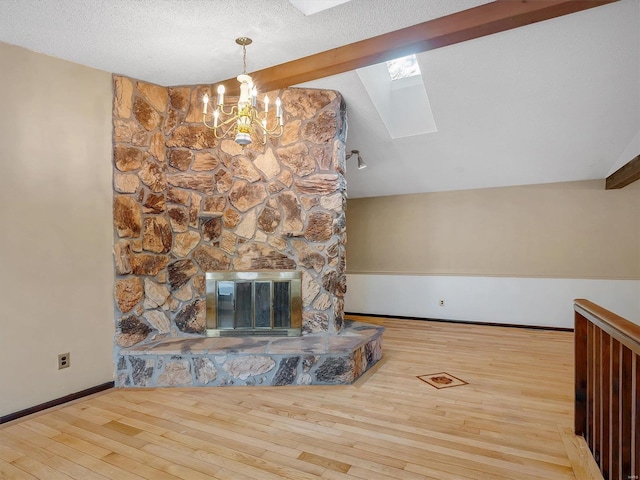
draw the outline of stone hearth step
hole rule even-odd
[[[159,339],[149,343],[120,349],[118,359],[116,384],[120,387],[237,386],[262,385],[266,386],[348,384],[352,383],[382,357],[382,335],[385,327],[345,320],[344,329],[339,335],[311,334],[299,337],[196,337]]]

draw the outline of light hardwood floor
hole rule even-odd
[[[152,480],[175,479],[367,479],[575,479],[569,456],[575,443],[571,437],[573,417],[573,333],[484,326],[358,317],[360,321],[385,324],[384,359],[353,386],[188,388],[183,389],[112,390],[0,427],[0,479],[147,479]],[[468,385],[437,389],[415,377],[444,371],[466,381]]]

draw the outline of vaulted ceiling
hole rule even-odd
[[[640,1],[623,0],[613,3],[420,53],[421,87],[428,98],[437,131],[403,137],[391,134],[375,106],[376,96],[384,95],[384,90],[365,87],[367,70],[354,70],[306,82],[303,86],[336,89],[346,97],[349,119],[348,149],[358,149],[369,167],[357,171],[354,157],[348,163],[347,176],[349,197],[358,197],[603,178],[640,153]],[[108,71],[164,85],[215,83],[237,75],[242,69],[241,51],[233,39],[243,35],[254,39],[247,51],[248,71],[260,70],[486,4],[486,0],[353,0],[307,17],[286,0],[5,0],[0,3],[0,41]],[[393,104],[397,114],[412,120],[417,110],[414,101]]]

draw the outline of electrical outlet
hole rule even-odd
[[[68,351],[67,353],[59,354],[58,357],[58,369],[62,369],[70,367],[70,354]]]
[[[439,305],[440,307],[444,307],[445,305],[445,301],[441,299],[440,301],[439,299]]]

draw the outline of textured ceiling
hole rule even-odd
[[[352,156],[347,171],[349,197],[359,197],[602,178],[640,153],[640,0],[622,1],[425,53],[418,56],[438,132],[392,140],[355,71],[311,82],[309,86],[339,90],[346,99],[349,117],[348,149],[359,149],[369,168],[357,170]],[[255,40],[248,50],[248,71],[254,71],[482,4],[484,0],[355,0],[307,17],[285,0],[0,0],[0,41],[108,71],[164,85],[211,83],[237,75],[242,69],[241,50],[233,40],[243,34]],[[413,105],[406,105],[408,116]]]
[[[287,0],[0,0],[0,41],[111,72],[121,74],[167,86],[210,83],[236,76],[242,71],[242,50],[234,41],[237,37],[248,36],[255,42],[247,48],[248,71],[255,71],[476,6],[489,0],[354,0],[307,17]]]

